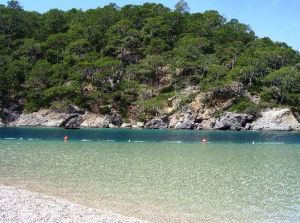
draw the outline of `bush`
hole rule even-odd
[[[241,113],[245,113],[251,115],[252,115],[255,117],[257,117],[259,113],[262,108],[259,104],[256,104],[249,99],[245,97],[240,97],[235,101],[233,105],[229,110],[229,111],[234,112]]]
[[[35,101],[29,101],[31,102],[26,102],[24,108],[26,112],[30,112],[29,113],[38,111],[40,107]]]
[[[111,111],[111,109],[107,106],[103,106],[99,108],[99,113],[103,115],[109,114]]]

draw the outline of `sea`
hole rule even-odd
[[[151,222],[243,222],[248,223],[300,222],[300,132],[262,132],[248,131],[242,132],[220,131],[137,130],[129,129],[89,129],[69,130],[57,128],[0,128],[0,184],[14,186],[64,199],[90,207],[134,217]],[[67,136],[68,140],[63,140]]]

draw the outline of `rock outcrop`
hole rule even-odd
[[[123,123],[121,126],[121,128],[132,128],[132,124],[130,123]]]
[[[139,129],[145,128],[144,127],[145,123],[143,122],[137,122],[136,124],[132,126],[132,128]]]
[[[149,129],[164,129],[168,128],[168,117],[164,116],[160,117],[158,117],[151,120],[145,124],[144,128]]]
[[[115,113],[111,113],[113,114],[107,116],[107,117],[109,121],[109,123],[113,124],[114,125],[119,127],[123,124],[123,120],[121,116]]]
[[[108,128],[110,124],[116,126],[109,121],[115,119],[108,115],[102,116],[88,112],[83,112],[82,110],[78,110],[78,112],[74,111],[71,114],[63,112],[59,112],[47,109],[29,114],[24,113],[20,115],[17,119],[9,124],[9,126],[33,126],[54,127],[77,128],[83,127],[84,128]],[[120,119],[118,122],[120,123]],[[116,117],[118,116],[113,116]]]
[[[186,107],[182,109],[180,113],[174,114],[170,119],[169,128],[176,129],[189,130],[194,129],[195,118],[191,109],[192,108]]]
[[[229,112],[226,113],[219,118],[217,119],[215,124],[214,129],[219,130],[237,130],[235,131],[245,130],[247,126],[248,129],[250,126],[246,124],[253,122],[253,116],[245,114],[240,114]]]
[[[263,112],[262,113],[260,118],[259,118],[251,124],[251,128],[252,130],[256,130],[281,131],[285,131],[300,130],[300,124],[297,120],[293,114],[290,109],[286,108],[287,109],[282,109],[277,108],[273,109],[270,109]]]
[[[79,114],[74,114],[64,121],[60,127],[63,127],[72,129],[79,128],[81,123],[83,122],[83,120],[82,116],[78,115]]]
[[[217,119],[215,117],[216,113],[228,110],[232,103],[231,99],[211,105],[205,103],[203,99],[205,95],[198,93],[191,103],[181,106],[174,97],[169,100],[173,102],[170,111],[166,110],[160,113],[169,114],[154,118],[146,123],[142,122],[137,122],[136,119],[131,118],[129,123],[124,123],[122,118],[115,110],[111,110],[110,114],[102,115],[90,112],[72,105],[64,110],[54,109],[43,109],[37,112],[31,113],[22,113],[21,106],[14,105],[12,104],[5,108],[0,109],[0,126],[31,126],[77,128],[116,128],[120,127],[125,128],[167,129],[190,130],[233,130],[237,131],[244,130],[250,130],[283,131],[300,130],[300,114],[287,108],[284,109],[280,108],[269,109],[262,112],[259,118],[255,120],[251,115],[227,112]]]
[[[10,123],[14,121],[19,118],[20,115],[22,111],[22,106],[14,104],[9,104],[5,106],[7,107],[1,108],[0,109],[0,118],[2,118],[2,124]]]
[[[54,112],[54,111],[46,109],[42,110],[40,110],[40,111],[29,114],[24,113],[19,116],[16,120],[8,124],[11,126],[35,126],[54,127],[58,127],[63,126],[63,123],[66,123],[66,120],[69,120],[72,115],[72,114]]]
[[[83,117],[83,121],[80,125],[80,127],[87,128],[108,128],[110,124],[109,120],[107,116],[100,116],[96,114],[87,112]]]

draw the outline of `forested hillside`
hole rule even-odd
[[[174,11],[160,4],[128,5],[121,8],[114,4],[99,8],[85,11],[74,9],[65,12],[55,8],[43,14],[23,10],[18,1],[9,1],[7,5],[0,5],[0,102],[2,107],[10,103],[16,103],[23,106],[25,111],[32,112],[44,108],[63,109],[71,103],[96,113],[105,114],[115,109],[124,119],[128,117],[130,112],[137,111],[139,120],[144,120],[161,112],[161,108],[168,104],[168,100],[189,87],[194,87],[204,93],[208,91],[207,104],[216,100],[230,97],[235,99],[227,109],[247,113],[255,112],[264,107],[288,106],[299,111],[300,99],[300,54],[284,43],[274,42],[268,38],[257,38],[249,26],[241,23],[234,19],[229,21],[216,11],[208,11],[201,13],[190,13],[187,4],[183,1],[178,1]],[[251,95],[261,99],[256,103],[243,95],[233,93],[225,90],[236,83]],[[187,93],[181,97],[181,104],[190,103],[196,95]]]

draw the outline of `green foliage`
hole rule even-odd
[[[240,113],[245,113],[250,115],[257,116],[261,109],[261,106],[257,104],[256,104],[249,99],[244,97],[241,97],[236,99],[232,107],[228,111]]]
[[[293,67],[284,67],[280,69],[275,71],[274,71],[269,74],[264,78],[264,82],[270,87],[268,91],[273,94],[272,95],[272,99],[276,100],[276,102],[282,104],[290,102],[298,103],[297,97],[297,93],[299,96],[300,90],[300,71]]]
[[[137,102],[137,104],[145,108],[146,112],[151,114],[152,115],[156,115],[163,107],[167,106],[167,102],[169,98],[173,97],[175,94],[175,92],[170,92],[168,93],[162,93],[150,99],[146,100],[141,100]]]
[[[300,54],[284,43],[274,42],[268,38],[257,38],[252,30],[246,25],[234,20],[228,21],[216,11],[208,11],[201,13],[190,13],[187,2],[180,0],[173,11],[161,4],[147,3],[140,5],[127,5],[120,8],[113,3],[103,7],[85,11],[74,9],[67,11],[53,9],[43,14],[25,11],[18,1],[9,1],[7,6],[0,5],[0,103],[25,101],[25,110],[35,111],[43,107],[64,108],[68,102],[104,114],[109,112],[108,108],[116,110],[125,117],[129,117],[128,112],[135,104],[148,114],[140,114],[140,120],[146,120],[149,115],[156,115],[166,104],[168,99],[178,91],[193,85],[205,92],[210,91],[210,96],[206,102],[211,103],[240,97],[229,88],[232,82],[241,82],[246,91],[258,93],[264,102],[270,104],[281,104],[297,107],[300,99],[299,75],[300,71]],[[231,109],[255,114],[256,109],[255,105],[241,97]],[[194,96],[191,94],[181,99],[183,105],[191,102]]]
[[[108,106],[104,106],[100,108],[99,109],[100,114],[105,115],[110,113],[111,111],[111,110]]]

